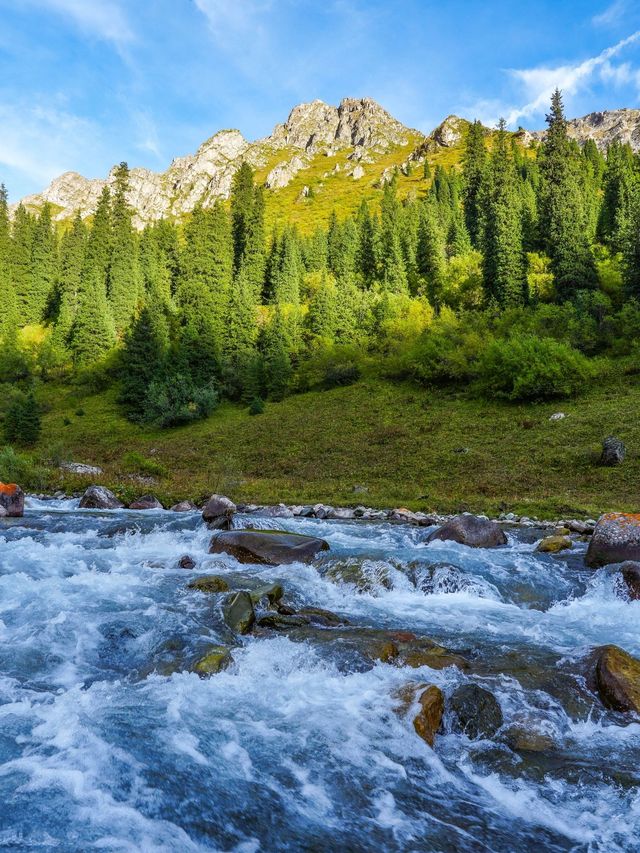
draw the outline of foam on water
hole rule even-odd
[[[450,542],[424,544],[425,531],[400,526],[245,518],[240,523],[312,533],[329,539],[332,550],[326,559],[363,558],[387,567],[387,581],[359,590],[352,584],[332,581],[324,570],[325,556],[314,566],[239,566],[232,558],[207,555],[210,532],[190,514],[77,511],[77,507],[33,501],[22,523],[0,526],[0,850],[213,851],[339,850],[482,851],[572,851],[576,853],[628,853],[637,849],[640,830],[640,722],[603,712],[586,688],[579,669],[581,655],[592,646],[611,641],[640,654],[640,603],[622,599],[611,571],[585,572],[578,553],[554,559],[511,537],[508,548],[476,552]],[[186,670],[163,676],[166,662],[193,660],[208,644],[229,641],[216,598],[185,589],[193,575],[213,572],[249,582],[283,581],[289,601],[331,609],[364,626],[400,628],[429,636],[474,657],[473,672],[402,668],[380,663],[371,668],[349,667],[321,647],[280,636],[242,638],[229,669],[204,681]],[[398,691],[409,681],[437,684],[447,693],[465,681],[491,688],[501,704],[506,726],[522,723],[553,738],[552,754],[514,753],[501,740],[472,742],[464,735],[443,733],[432,751],[413,732],[410,712],[402,713]],[[436,570],[436,585],[420,586],[434,562],[454,565],[457,571]],[[198,563],[196,573],[177,569],[178,558],[188,552]]]

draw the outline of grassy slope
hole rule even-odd
[[[165,432],[144,430],[127,423],[119,413],[112,392],[79,400],[64,389],[48,389],[50,412],[45,416],[43,435],[57,438],[68,459],[101,464],[105,469],[104,481],[128,497],[151,490],[166,500],[203,496],[219,489],[239,500],[262,502],[326,502],[345,505],[408,506],[415,509],[497,511],[502,508],[549,517],[595,513],[611,509],[639,510],[640,455],[632,449],[640,447],[640,389],[623,377],[617,387],[595,388],[571,403],[520,406],[476,400],[443,392],[428,392],[411,386],[368,380],[348,388],[299,395],[269,406],[262,416],[250,417],[246,410],[226,403],[207,421]],[[133,449],[167,467],[170,475],[151,488],[126,481],[123,456]],[[593,464],[602,438],[611,432],[621,437],[632,450],[620,468],[606,469]],[[549,415],[558,409],[568,413],[565,421],[549,422]],[[67,478],[60,483],[69,490],[84,483]],[[354,494],[353,485],[366,485],[368,494]],[[75,414],[80,404],[86,415]],[[469,453],[455,452],[465,446]]]

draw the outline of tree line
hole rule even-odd
[[[394,176],[381,187],[379,206],[363,202],[355,214],[340,220],[334,212],[327,226],[305,235],[287,223],[266,234],[264,192],[246,163],[235,174],[229,202],[197,207],[183,225],[162,219],[136,232],[127,198],[130,171],[124,162],[115,171],[112,189],[104,187],[90,224],[78,215],[60,236],[54,224],[50,204],[33,216],[20,204],[11,220],[4,186],[0,193],[0,382],[26,379],[36,371],[43,379],[84,376],[102,366],[104,375],[119,383],[121,402],[131,420],[169,425],[208,415],[221,397],[245,401],[257,412],[265,399],[278,399],[313,375],[313,364],[323,364],[326,382],[351,382],[358,372],[347,354],[356,350],[384,355],[427,329],[443,312],[531,310],[541,303],[564,305],[602,291],[602,257],[613,259],[623,284],[613,296],[621,304],[640,297],[640,160],[627,145],[612,143],[604,156],[591,139],[581,148],[569,136],[560,91],[554,94],[543,143],[526,147],[502,123],[490,133],[477,121],[470,126],[460,169],[424,164],[424,192],[400,201]],[[46,329],[30,362],[19,331],[28,325]],[[342,352],[332,363],[326,353]]]

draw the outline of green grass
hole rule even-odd
[[[638,511],[640,472],[640,388],[633,377],[620,376],[616,385],[593,389],[575,400],[549,404],[521,405],[484,401],[456,394],[369,379],[350,387],[293,396],[280,403],[268,403],[263,415],[250,417],[248,409],[226,403],[206,421],[166,431],[149,430],[128,423],[120,414],[113,391],[79,399],[69,388],[45,386],[41,395],[48,411],[43,418],[43,436],[35,454],[41,458],[63,458],[100,465],[106,471],[101,481],[128,499],[149,488],[134,484],[127,475],[135,461],[139,468],[163,473],[154,490],[163,501],[202,497],[219,490],[237,500],[263,503],[324,502],[342,505],[405,506],[420,510],[495,512],[505,509],[542,517],[597,514],[611,509]],[[603,437],[612,433],[623,439],[630,450],[626,462],[618,468],[605,469],[595,464]],[[87,483],[55,469],[50,486],[73,490]],[[549,416],[559,410],[568,414],[565,420],[550,423]],[[354,486],[366,486],[367,494],[354,494]],[[75,415],[81,405],[85,416]]]

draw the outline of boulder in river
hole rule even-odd
[[[299,562],[309,562],[321,551],[330,549],[328,543],[322,539],[284,531],[276,531],[247,529],[220,532],[213,537],[210,544],[209,554],[227,553],[242,563],[270,565],[278,565]]]
[[[174,512],[180,512],[178,513],[196,511],[197,509],[196,505],[192,501],[186,500],[173,505],[170,509]]]
[[[146,495],[137,499],[129,505],[129,509],[134,510],[149,510],[162,509],[164,508],[161,502],[153,495]]]
[[[595,568],[605,565],[628,561],[640,561],[640,514],[618,513],[609,513],[601,516],[597,523],[589,545],[585,559],[587,565]]]
[[[229,585],[225,579],[216,575],[209,575],[196,578],[188,584],[188,589],[195,589],[204,593],[220,593],[229,591]]]
[[[486,548],[501,546],[507,544],[507,537],[499,525],[495,522],[469,514],[465,513],[454,517],[437,530],[428,535],[426,542],[437,540],[454,541],[471,547]]]
[[[436,685],[431,685],[421,693],[418,700],[420,705],[420,710],[415,718],[413,722],[415,731],[429,746],[433,748],[436,733],[440,727],[444,711],[444,697],[442,691]]]
[[[178,562],[178,567],[187,570],[191,570],[196,567],[196,563],[194,559],[189,555],[183,555]]]
[[[568,536],[562,535],[552,535],[542,539],[538,544],[535,550],[542,553],[557,553],[561,551],[570,549],[574,546],[571,540]]]
[[[102,486],[95,485],[91,485],[86,490],[79,504],[80,508],[95,509],[119,509],[124,507],[124,504],[108,489]]]
[[[604,705],[613,710],[624,712],[633,711],[640,714],[640,661],[615,645],[606,645],[595,649],[595,682],[598,693]]]
[[[227,530],[231,528],[232,518],[237,509],[235,504],[228,498],[222,495],[214,494],[210,498],[204,508],[202,514],[203,519],[211,528],[218,529]]]
[[[475,684],[470,683],[458,687],[449,698],[448,709],[451,713],[453,729],[467,735],[470,739],[485,738],[492,738],[503,724],[503,716],[499,702],[491,692]]]
[[[250,632],[255,620],[255,614],[252,600],[250,594],[245,591],[239,591],[229,595],[224,603],[223,612],[224,621],[231,630],[240,634],[246,634]]]
[[[254,605],[258,605],[265,600],[268,602],[269,607],[277,607],[281,600],[284,594],[282,584],[274,583],[250,591],[251,598]]]
[[[631,561],[624,562],[620,569],[621,575],[626,587],[630,600],[640,600],[640,563]]]
[[[321,566],[319,568],[324,577],[334,583],[341,584],[352,584],[358,593],[376,593],[382,588],[390,590],[393,586],[389,571],[389,565],[386,561],[360,557],[348,557],[340,560],[332,560]]]
[[[601,455],[599,461],[602,466],[612,467],[621,464],[626,456],[626,449],[624,443],[619,439],[613,436],[609,436],[604,440]]]
[[[3,516],[10,517],[22,517],[24,514],[24,494],[21,488],[16,484],[10,484],[0,483],[0,508],[4,511]]]
[[[212,646],[204,657],[197,661],[193,667],[193,671],[203,677],[218,673],[228,667],[232,663],[232,659],[229,649],[224,646]]]

